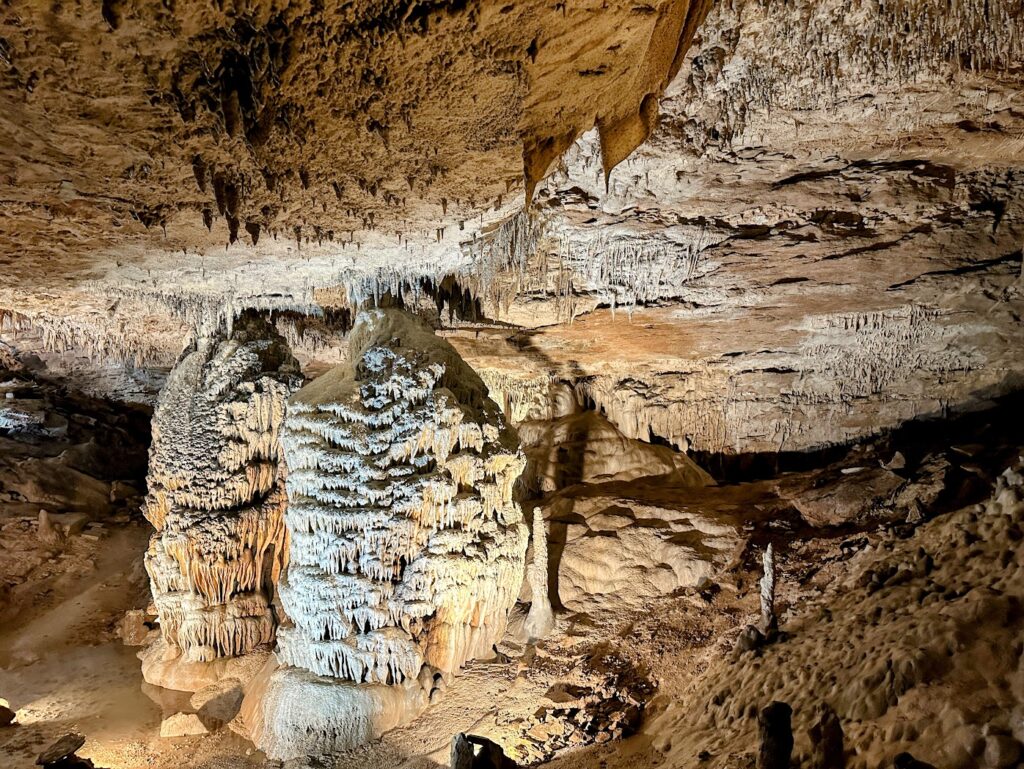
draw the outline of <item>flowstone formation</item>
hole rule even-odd
[[[289,563],[280,583],[281,601],[292,624],[280,628],[278,658],[286,666],[272,674],[266,688],[262,724],[252,724],[253,739],[269,755],[280,758],[341,749],[363,741],[416,715],[425,706],[437,680],[454,673],[469,659],[489,654],[503,633],[522,581],[528,532],[512,489],[525,464],[517,439],[479,377],[421,321],[399,310],[373,310],[360,315],[351,334],[349,360],[305,387],[291,399],[282,440],[289,469],[286,523],[290,540]]]
[[[274,587],[286,559],[286,532],[282,516],[286,503],[279,437],[288,395],[302,383],[297,364],[280,335],[256,314],[244,313],[230,330],[199,336],[171,372],[155,410],[145,515],[156,529],[146,559],[164,643],[147,656],[143,671],[149,682],[180,689],[183,684],[169,679],[167,663],[207,663],[217,658],[243,655],[274,640],[276,621],[272,603]]]

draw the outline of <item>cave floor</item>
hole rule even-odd
[[[15,554],[22,563],[40,561],[8,598],[0,626],[0,690],[18,712],[18,727],[0,730],[0,753],[6,757],[5,769],[34,766],[37,755],[49,744],[72,730],[89,737],[79,755],[92,759],[97,767],[245,766],[238,757],[253,747],[228,731],[212,735],[197,745],[159,739],[161,708],[146,692],[147,688],[159,699],[159,693],[143,682],[135,648],[123,644],[115,629],[125,610],[146,605],[149,587],[141,561],[151,532],[141,516],[128,521],[94,526],[54,548],[39,541],[34,520],[20,519],[5,522],[2,537],[6,567],[14,566]]]

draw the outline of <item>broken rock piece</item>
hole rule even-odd
[[[163,720],[160,729],[160,737],[169,738],[204,735],[209,732],[197,714],[190,713],[177,713]]]

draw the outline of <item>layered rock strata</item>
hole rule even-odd
[[[282,516],[286,503],[279,439],[287,397],[301,382],[297,365],[281,337],[262,319],[246,312],[230,330],[197,337],[172,371],[155,409],[145,514],[156,530],[145,558],[165,646],[163,661],[183,655],[182,662],[195,663],[244,654],[274,640],[276,617],[271,605],[275,585],[286,558],[286,532]]]
[[[421,321],[399,310],[373,310],[360,315],[351,334],[349,360],[303,388],[291,399],[282,440],[289,469],[286,523],[290,540],[289,564],[280,582],[281,600],[291,623],[278,632],[278,659],[287,666],[273,673],[260,694],[265,704],[261,722],[253,727],[253,738],[269,755],[281,757],[334,750],[362,742],[414,715],[425,705],[436,678],[453,673],[469,659],[489,654],[501,636],[522,581],[528,533],[512,489],[525,464],[515,432],[508,427],[479,377]]]

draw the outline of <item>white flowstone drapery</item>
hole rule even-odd
[[[281,600],[290,621],[278,633],[280,669],[268,678],[263,694],[264,711],[252,737],[270,755],[280,758],[350,746],[415,715],[426,703],[436,676],[453,674],[468,660],[492,652],[521,586],[528,532],[512,489],[525,464],[516,435],[478,377],[446,342],[418,319],[400,310],[362,312],[351,333],[349,360],[301,389],[290,401],[282,439],[288,468],[288,511],[284,514],[290,540],[289,564],[280,581]],[[305,692],[319,704],[316,715],[299,705]]]

